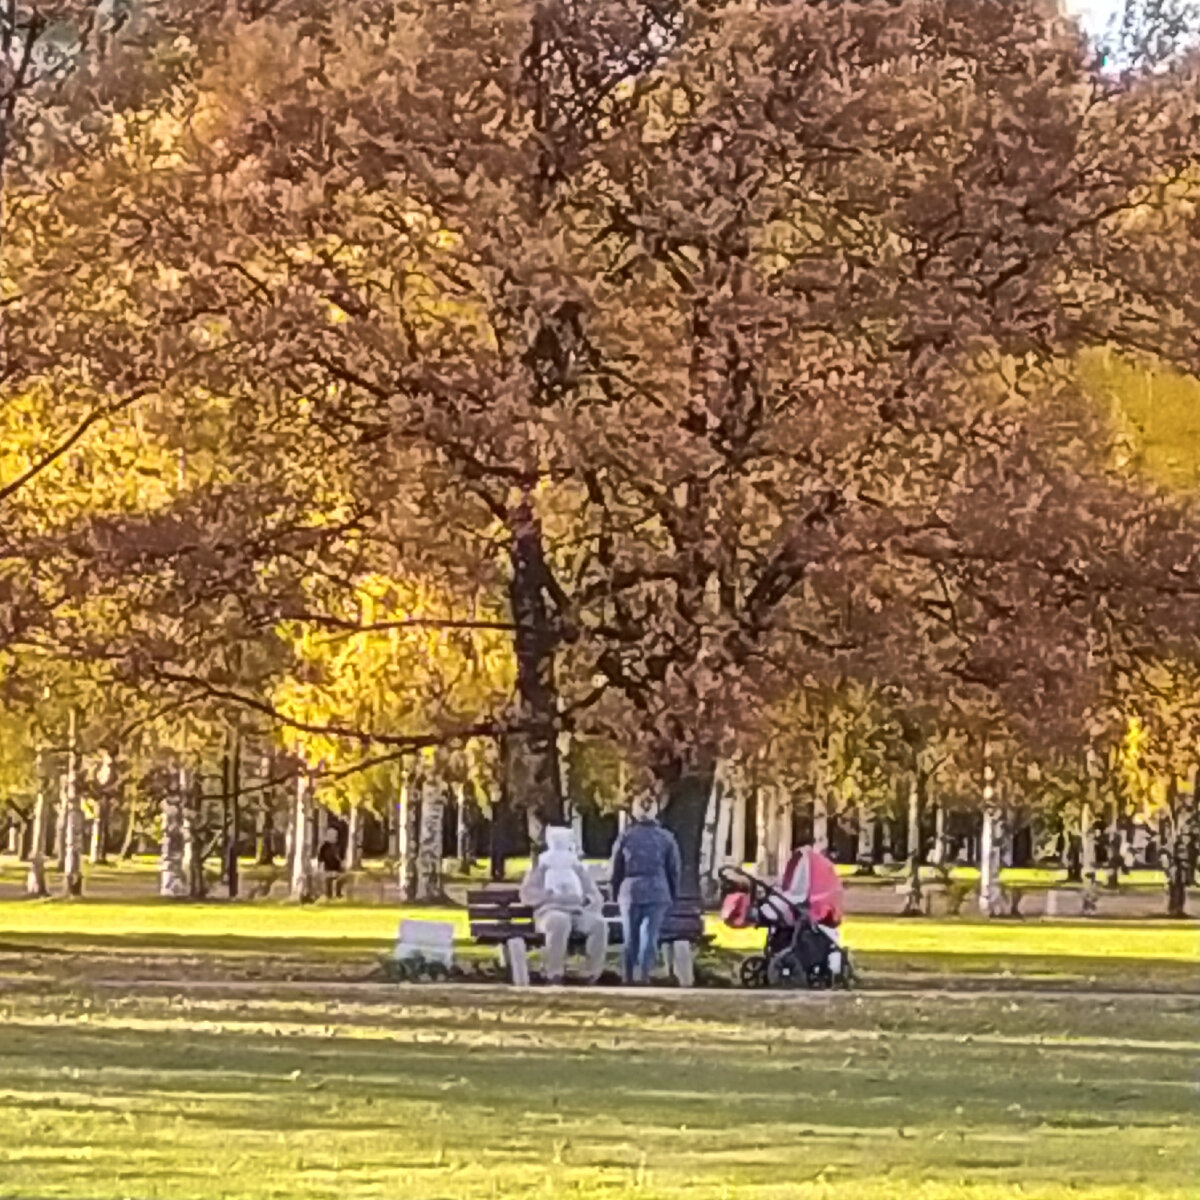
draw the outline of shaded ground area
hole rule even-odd
[[[961,1198],[1089,1196],[1176,1199],[1192,1195],[1200,1161],[1196,1096],[1198,998],[1091,1001],[1083,997],[935,1000],[847,995],[744,999],[731,993],[606,997],[596,994],[353,989],[311,997],[274,994],[269,984],[235,989],[110,991],[79,984],[7,988],[0,996],[0,1126],[0,1197],[114,1200],[125,1197],[288,1198],[683,1197],[694,1200],[904,1196]]]

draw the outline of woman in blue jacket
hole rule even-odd
[[[626,983],[647,982],[656,957],[662,923],[678,897],[680,873],[680,854],[675,837],[658,823],[653,799],[641,798],[632,807],[633,820],[618,840],[613,852],[611,882],[613,893],[618,902],[623,926],[623,974]]]

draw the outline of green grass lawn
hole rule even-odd
[[[350,974],[365,972],[393,942],[400,916],[453,921],[462,940],[467,938],[466,912],[460,908],[428,909],[321,903],[302,907],[276,902],[228,903],[117,902],[88,901],[0,901],[0,949],[101,954],[107,956],[197,956],[265,963],[281,958],[322,964]],[[1070,985],[1089,984],[1140,990],[1149,988],[1200,991],[1200,929],[1195,922],[1140,921],[1136,922],[946,919],[905,919],[860,916],[849,919],[844,931],[869,984],[935,976],[956,980],[970,976],[1009,977]],[[727,959],[753,950],[761,941],[762,933],[729,931],[714,919],[709,925]]]
[[[21,988],[0,993],[0,1196],[32,1200],[267,1200],[484,1200],[491,1197],[672,1200],[988,1200],[1085,1196],[1103,1200],[1184,1200],[1200,1174],[1196,1026],[1200,1001],[1039,998],[930,1000],[846,995],[746,999],[731,993],[608,998],[597,993],[454,994],[453,989],[366,990],[320,1000],[257,990],[187,992],[106,991],[72,988]]]

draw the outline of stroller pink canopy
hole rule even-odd
[[[810,847],[804,847],[793,854],[788,863],[781,882],[781,890],[798,902],[808,904],[811,918],[814,922],[835,927],[841,923],[844,911],[844,887],[833,863],[827,856]],[[800,866],[807,861],[807,888]],[[804,895],[797,894],[799,890],[806,891]]]

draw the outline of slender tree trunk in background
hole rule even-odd
[[[715,783],[710,794],[704,817],[701,837],[699,871],[702,897],[706,903],[711,900],[714,888],[717,855],[716,832],[720,800],[719,795],[719,783]]]
[[[1105,885],[1108,890],[1119,890],[1123,853],[1123,842],[1121,824],[1121,801],[1118,785],[1114,785],[1107,836],[1107,856]]]
[[[184,852],[184,795],[188,786],[186,770],[181,768],[172,773],[162,801],[162,843],[160,863],[160,895],[168,897],[185,897],[188,890],[183,864]]]
[[[92,823],[89,853],[89,861],[94,865],[104,864],[108,862],[106,848],[108,832],[109,801],[107,794],[101,794],[97,800],[96,814]]]
[[[715,849],[713,861],[714,891],[719,891],[719,881],[716,877],[719,871],[730,859],[730,849],[734,812],[737,794],[734,773],[727,764],[725,769],[719,773],[717,790],[718,800],[717,824],[715,834]]]
[[[128,799],[124,807],[126,813],[119,858],[123,861],[127,861],[133,858],[137,819],[136,790],[127,783],[125,789]]]
[[[546,564],[540,526],[527,499],[512,511],[509,522],[511,579],[509,585],[509,603],[515,630],[513,643],[517,669],[515,715],[522,732],[507,736],[505,791],[510,800],[530,813],[539,826],[562,823],[564,797],[558,746],[558,700],[555,676],[555,658],[559,637],[547,604],[547,590],[553,582]]]
[[[747,782],[743,771],[738,771],[734,785],[731,825],[730,848],[730,859],[736,867],[743,868],[747,858],[748,840],[747,836],[748,804],[748,795]]]
[[[225,843],[223,870],[228,899],[237,899],[240,890],[239,863],[240,801],[241,779],[241,738],[235,733],[231,753],[227,754],[223,763],[223,804],[226,810]]]
[[[914,772],[909,781],[907,804],[907,889],[905,895],[904,916],[920,915],[923,910],[923,900],[920,870],[922,862],[921,843],[922,795],[922,780],[919,772]]]
[[[755,863],[755,874],[764,879],[774,879],[778,873],[778,850],[779,808],[777,791],[773,785],[759,784],[756,817],[757,851]]]
[[[265,753],[260,761],[261,782],[262,786],[258,796],[256,819],[256,846],[255,863],[260,866],[273,866],[275,858],[275,831],[274,822],[275,790],[270,781],[274,778],[275,762],[273,753]]]
[[[20,862],[26,863],[30,860],[31,852],[32,811],[20,819],[18,830],[18,844],[17,855]]]
[[[22,825],[13,815],[6,832],[7,853],[19,858],[21,854],[23,839],[23,830]]]
[[[876,823],[874,817],[864,805],[860,804],[857,809],[857,827],[856,876],[871,876],[875,874],[874,863],[874,856],[876,833]]]
[[[943,804],[937,803],[934,808],[935,831],[933,844],[929,858],[931,864],[940,868],[944,866],[948,857],[948,851],[946,829],[946,811]]]
[[[83,859],[83,816],[80,803],[79,757],[77,746],[77,712],[73,707],[69,714],[67,761],[64,802],[65,810],[65,842],[63,891],[65,896],[74,897],[82,895],[83,885],[82,867]]]
[[[469,813],[469,801],[470,789],[469,785],[458,785],[456,793],[456,835],[455,839],[458,870],[464,876],[469,875],[475,865],[471,845]]]
[[[285,869],[289,880],[293,878],[295,872],[297,839],[296,832],[296,818],[297,802],[294,793],[287,807],[285,820],[284,847]],[[297,777],[297,786],[300,784]]]
[[[1189,797],[1180,795],[1176,781],[1172,778],[1168,783],[1167,806],[1168,821],[1163,840],[1167,899],[1167,916],[1171,918],[1184,918],[1187,914],[1187,892],[1191,879],[1191,845],[1194,814],[1195,792]],[[1200,784],[1200,768],[1193,777],[1193,788]]]
[[[430,902],[444,899],[442,872],[444,839],[444,822],[445,806],[443,786],[439,781],[426,781],[420,792],[419,836],[417,853],[415,898],[419,901]]]
[[[397,815],[397,824],[399,839],[399,850],[397,872],[400,898],[402,902],[412,902],[418,898],[419,874],[418,860],[419,850],[420,785],[415,768],[405,769],[403,762],[399,769]]]
[[[55,810],[54,841],[54,855],[57,869],[60,873],[65,871],[66,859],[66,847],[67,813],[68,804],[62,779],[60,778],[57,785],[58,799]]]
[[[782,875],[791,856],[794,843],[795,801],[791,792],[781,787],[779,794],[778,807],[778,825],[776,858],[778,875]]]
[[[291,835],[291,899],[298,903],[306,903],[314,899],[311,849],[313,814],[313,781],[309,770],[301,770],[297,777],[295,799],[292,809],[293,813],[290,823]]]
[[[42,762],[42,754],[40,750],[35,755],[36,794],[34,809],[30,863],[26,883],[26,894],[35,897],[44,897],[49,894],[45,874],[45,854],[47,838],[48,806],[45,793]]]
[[[363,826],[361,805],[352,802],[349,810],[347,822],[347,840],[346,861],[347,871],[356,872],[362,870],[363,854]]]
[[[818,784],[819,789],[814,798],[813,815],[813,849],[822,854],[828,854],[829,846],[829,825],[827,796],[822,785]]]
[[[1087,798],[1081,809],[1081,870],[1084,888],[1083,901],[1083,911],[1087,914],[1094,913],[1096,908],[1097,865],[1095,819],[1099,803],[1099,780],[1094,761],[1090,756]]]
[[[1001,826],[1001,816],[997,802],[992,765],[988,762],[984,768],[982,828],[980,843],[980,865],[979,905],[981,914],[989,918],[1001,915],[1002,907],[999,879],[1003,832]]]
[[[203,857],[200,803],[201,774],[187,774],[182,796],[183,872],[188,898],[193,899],[203,899],[206,894]]]

